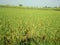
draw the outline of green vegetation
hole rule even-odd
[[[6,7],[2,8],[0,6],[0,45],[60,45],[60,8],[58,9],[59,8],[52,9],[54,8],[46,8],[48,9],[43,8],[39,9],[35,8],[26,8],[20,7],[22,8],[18,7],[14,8],[15,7],[9,7],[11,8]]]

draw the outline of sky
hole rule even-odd
[[[16,5],[23,4],[21,5],[26,6],[39,7],[47,6],[51,7],[60,6],[60,0],[0,0],[0,4],[9,5]]]

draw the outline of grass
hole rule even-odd
[[[6,7],[4,8],[0,8],[0,45],[60,45],[60,10],[59,12],[60,9],[56,8],[56,9],[51,8],[47,9],[41,8],[43,9],[34,9],[28,8],[30,9],[24,8],[19,8],[15,7],[17,8],[9,7],[11,8]]]

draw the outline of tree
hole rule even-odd
[[[42,7],[45,8],[49,8],[46,6]]]
[[[19,4],[19,6],[24,6],[21,4]]]

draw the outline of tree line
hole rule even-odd
[[[0,5],[0,7],[17,7],[17,6],[10,6],[10,5]],[[44,6],[42,8],[60,8],[60,6],[57,7],[56,5],[55,7]],[[23,6],[24,7],[24,5],[23,4],[19,4],[18,6],[21,7]],[[27,6],[27,7],[29,7]],[[37,8],[39,8],[37,7]],[[32,7],[33,8],[33,7]],[[41,7],[40,8],[41,8]]]

